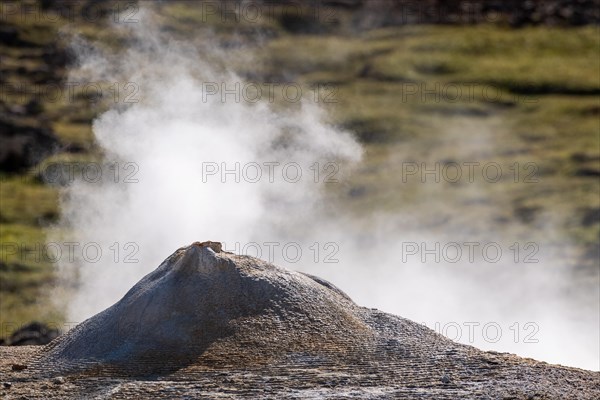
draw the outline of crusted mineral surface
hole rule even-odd
[[[224,252],[218,242],[197,242],[175,252],[156,269],[141,280],[117,303],[44,346],[0,347],[0,394],[17,398],[193,398],[205,396],[212,398],[420,398],[443,399],[471,398],[486,399],[600,399],[600,373],[552,365],[511,355],[484,351],[454,342],[417,323],[375,310],[357,306],[346,294],[328,282],[316,277],[280,268],[255,258]],[[13,369],[12,365],[25,365],[25,369]]]

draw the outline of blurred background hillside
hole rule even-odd
[[[161,29],[202,48],[207,37],[240,62],[228,66],[249,82],[296,83],[316,93],[332,124],[351,130],[365,147],[364,160],[348,182],[330,188],[328,196],[347,213],[360,218],[380,210],[399,211],[416,216],[410,223],[438,232],[459,232],[466,226],[476,234],[493,238],[496,231],[515,241],[542,241],[553,244],[553,254],[569,267],[573,282],[566,296],[584,296],[587,302],[597,301],[600,267],[600,1],[483,1],[291,0],[278,2],[199,1],[139,2],[157,11]],[[136,96],[134,88],[111,88],[112,82],[102,82],[104,97],[73,88],[72,97],[64,84],[72,82],[67,73],[75,58],[69,46],[75,33],[110,49],[122,48],[129,41],[110,23],[135,23],[140,4],[132,1],[2,1],[0,17],[0,178],[0,240],[4,249],[0,261],[0,321],[4,338],[29,321],[55,322],[64,319],[63,310],[55,306],[50,289],[57,279],[51,261],[40,252],[48,230],[60,218],[59,193],[68,181],[61,166],[102,159],[102,154],[92,136],[92,120],[101,112],[114,104],[114,96]],[[419,174],[405,179],[401,173],[407,162],[452,165],[468,162],[495,163],[503,167],[504,177],[482,189],[461,181],[424,185]],[[261,4],[262,15],[257,15],[249,3]],[[290,105],[284,99],[276,98],[278,108]],[[13,252],[13,244],[23,247]]]

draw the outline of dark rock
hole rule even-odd
[[[3,382],[3,387],[7,389],[10,389],[12,387],[12,383],[10,382]]]
[[[56,68],[63,67],[68,64],[69,59],[68,52],[64,48],[53,45],[48,45],[44,50],[42,54],[42,59],[48,66]]]
[[[575,176],[582,177],[590,177],[595,178],[600,177],[600,170],[599,170],[595,168],[587,167],[582,167],[584,168],[580,168],[575,171]]]
[[[58,336],[59,332],[57,329],[51,328],[44,324],[37,322],[33,322],[15,331],[8,340],[8,344],[12,346],[31,345],[43,345],[47,344]]]
[[[583,217],[582,215],[581,225],[588,227],[598,223],[600,223],[600,208],[589,208],[585,210],[584,209]]]
[[[46,127],[39,127],[21,124],[4,116],[0,116],[0,140],[3,144],[0,148],[0,171],[13,173],[22,171],[35,165],[43,159],[58,151],[60,147],[60,142],[52,130]]]
[[[26,365],[15,363],[14,365],[13,363],[11,369],[14,371],[21,371],[27,369],[27,365]]]
[[[32,48],[37,47],[35,43],[22,39],[19,34],[19,30],[17,27],[5,25],[6,26],[0,26],[0,43],[6,46],[14,47],[27,48]]]
[[[570,156],[571,160],[577,163],[585,163],[594,161],[598,161],[600,160],[600,156],[596,154],[583,153],[577,152],[578,153],[574,153]]]
[[[65,383],[66,381],[64,377],[60,376],[56,377],[51,382],[56,385],[61,385]]]
[[[54,0],[38,0],[40,1],[40,5],[42,9],[47,10],[55,8],[60,4],[60,1]]]
[[[36,99],[32,99],[25,105],[24,109],[26,113],[30,115],[38,115],[42,113],[43,111],[43,105]]]
[[[538,214],[540,210],[541,212],[541,207],[535,206],[519,206],[514,209],[514,213],[517,218],[524,223],[530,223],[534,221]]]
[[[303,7],[303,15],[333,15],[340,21],[339,14],[343,12],[351,13],[351,26],[358,30],[367,30],[390,26],[399,26],[413,24],[467,24],[490,23],[507,23],[514,27],[533,25],[566,26],[594,25],[600,23],[600,2],[595,0],[563,1],[559,0],[537,1],[522,1],[512,0],[508,1],[488,0],[471,1],[449,0],[425,0],[417,2],[409,0],[289,0],[281,3]],[[299,17],[291,18],[282,13],[280,24],[293,33],[310,33],[315,26]],[[318,7],[320,12],[315,14]]]
[[[4,44],[9,46],[18,44],[18,32],[16,28],[11,26],[0,26],[0,43]]]
[[[329,23],[321,23],[318,18],[311,15],[304,15],[304,13],[292,14],[284,13],[280,20],[282,27],[287,31],[294,34],[320,34],[327,33],[330,29],[336,25],[336,21],[329,21]]]

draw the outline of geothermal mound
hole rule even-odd
[[[299,273],[281,269],[257,259],[222,252],[220,242],[206,242],[179,249],[162,263],[157,269],[143,278],[116,304],[79,325],[67,334],[54,341],[45,356],[45,360],[59,370],[84,369],[92,366],[113,369],[130,374],[156,373],[179,369],[192,363],[209,365],[230,364],[266,365],[283,354],[306,353],[315,354],[315,348],[331,349],[340,354],[352,353],[352,347],[367,342],[372,333],[359,316],[354,303],[341,291],[325,281]],[[347,338],[340,332],[353,335]]]
[[[483,351],[453,342],[419,324],[375,310],[360,307],[335,286],[316,277],[283,269],[254,258],[223,252],[218,242],[203,242],[179,249],[139,282],[116,304],[84,322],[44,347],[0,348],[2,379],[14,381],[10,388],[1,389],[15,395],[44,398],[105,398],[208,397],[291,398],[431,398],[591,399],[600,398],[600,373],[556,366],[507,354]]]

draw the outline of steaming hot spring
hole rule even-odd
[[[504,353],[486,352],[452,341],[417,323],[373,309],[358,306],[343,292],[332,284],[317,277],[280,268],[258,259],[225,252],[219,242],[197,242],[177,250],[156,269],[142,279],[117,303],[87,320],[44,347],[0,348],[2,373],[15,382],[13,393],[36,394],[46,398],[66,396],[74,398],[106,397],[129,398],[221,396],[225,397],[322,398],[343,396],[357,398],[424,398],[447,399],[467,398],[555,399],[600,397],[600,373],[552,365]]]

